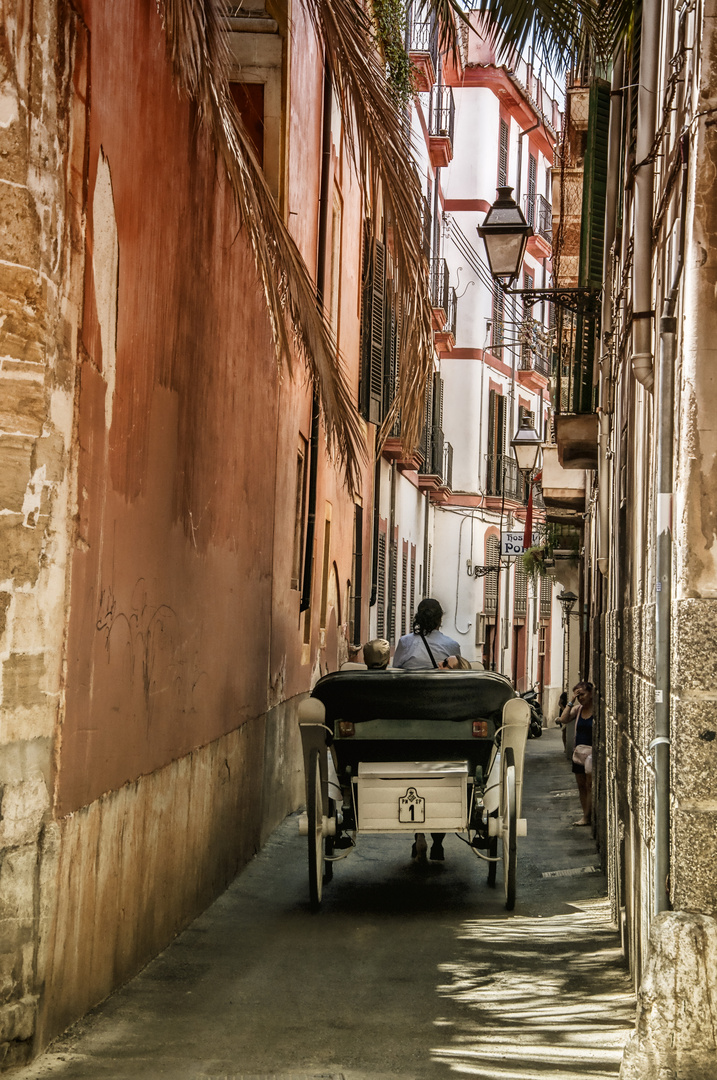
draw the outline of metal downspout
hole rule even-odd
[[[610,355],[612,316],[612,293],[611,252],[615,237],[616,213],[621,152],[624,58],[624,51],[622,47],[615,59],[612,71],[608,147],[607,179],[603,265],[603,292],[601,314],[601,353],[599,369],[600,387],[598,478],[598,569],[603,576],[607,576],[609,564],[610,511],[608,453],[610,429]]]
[[[633,314],[632,337],[632,367],[636,380],[651,391],[654,384],[654,368],[652,350],[652,232],[654,185],[654,162],[649,160],[656,129],[657,83],[659,56],[660,13],[660,0],[643,0],[641,54],[639,79],[634,204],[634,241],[632,287]]]
[[[325,282],[325,264],[327,244],[330,169],[331,165],[331,127],[333,96],[331,73],[325,57],[323,98],[322,147],[318,232],[316,282],[318,304],[323,306]],[[318,393],[314,390],[312,400],[309,477],[306,539],[300,613],[309,610],[311,603],[317,493],[317,471],[318,467],[320,415]]]
[[[658,366],[656,455],[657,461],[656,527],[657,545],[656,557],[655,710],[655,737],[650,747],[653,754],[655,774],[655,825],[654,914],[670,909],[669,888],[670,853],[670,746],[671,648],[673,460],[674,426],[674,369],[676,353],[677,320],[674,315],[679,281],[683,266],[686,223],[687,177],[689,158],[689,142],[687,134],[681,136],[682,181],[678,257],[672,286],[664,305],[660,324]]]

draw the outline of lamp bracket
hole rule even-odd
[[[580,315],[595,316],[601,296],[601,291],[587,287],[575,288],[558,288],[510,289],[499,281],[502,291],[509,296],[520,297],[523,301],[525,307],[529,308],[542,300],[546,300]]]
[[[472,569],[472,573],[475,578],[481,578],[492,572],[500,573],[500,567],[492,566],[484,566],[473,564]]]

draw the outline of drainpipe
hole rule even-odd
[[[634,206],[634,240],[632,290],[633,307],[632,346],[632,367],[636,380],[651,391],[654,383],[652,344],[652,234],[654,179],[654,163],[646,161],[651,150],[656,129],[657,78],[659,58],[660,0],[643,0],[640,73],[639,77]]]
[[[610,512],[608,454],[610,427],[609,415],[610,407],[610,352],[609,329],[612,324],[612,279],[610,253],[615,237],[616,213],[621,152],[622,108],[623,103],[624,51],[622,47],[615,59],[612,76],[609,127],[604,251],[603,262],[603,291],[601,315],[602,349],[599,368],[600,385],[599,390],[598,517],[598,569],[603,576],[607,576],[609,564]]]
[[[329,187],[331,160],[332,81],[328,62],[325,57],[323,96],[322,151],[320,190],[316,280],[318,304],[323,307],[328,224]],[[319,435],[320,417],[318,393],[314,390],[312,400],[309,477],[306,541],[300,612],[308,611],[311,601],[317,493],[317,473],[319,450]]]
[[[655,737],[650,746],[654,756],[655,782],[655,825],[654,914],[670,909],[669,890],[670,846],[670,704],[671,688],[670,665],[671,655],[672,537],[674,409],[674,369],[676,353],[677,321],[674,315],[679,281],[683,267],[686,224],[689,142],[687,133],[683,133],[681,140],[682,167],[680,220],[677,264],[670,292],[664,303],[659,335],[656,450],[657,466],[656,530],[657,538],[656,566],[655,715]]]

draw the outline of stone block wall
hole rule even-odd
[[[72,436],[74,355],[81,290],[81,192],[76,191],[84,152],[84,27],[64,3],[3,3],[0,24],[0,401],[0,1065],[7,1067],[25,1060],[32,1051],[58,848],[58,831],[52,820],[52,761],[54,732],[62,693],[61,656],[64,636],[70,488],[69,451]]]

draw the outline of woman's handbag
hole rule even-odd
[[[585,744],[580,744],[574,748],[572,758],[573,762],[584,767],[587,774],[592,772],[592,746]]]

